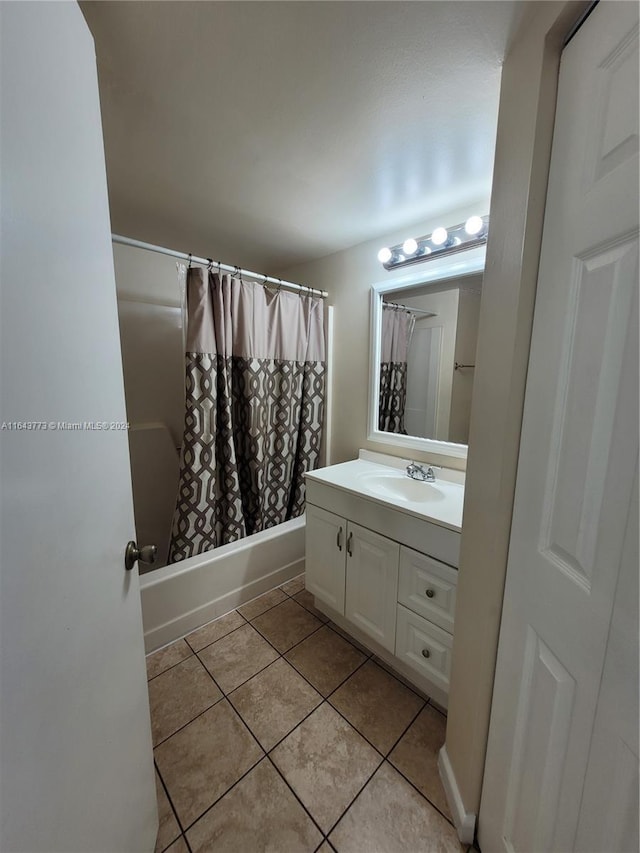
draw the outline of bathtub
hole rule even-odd
[[[145,645],[147,653],[169,643],[304,571],[304,543],[305,521],[303,516],[235,542],[221,546],[214,550],[150,572],[140,577],[140,585]]]

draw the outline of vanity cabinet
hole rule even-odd
[[[317,598],[347,618],[364,633],[393,653],[395,645],[396,623],[396,597],[399,567],[400,544],[320,507],[307,504],[306,519],[306,588]]]
[[[457,569],[437,557],[457,561],[460,534],[425,520],[421,521],[392,508],[379,515],[379,505],[310,479],[307,495],[306,522],[306,587],[314,596],[318,607],[442,705],[446,707],[451,666],[457,580]]]

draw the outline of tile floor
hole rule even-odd
[[[410,853],[463,850],[452,825],[437,769],[437,754],[446,734],[443,714],[377,662],[375,658],[314,608],[302,575],[244,605],[147,658],[160,823],[156,851],[179,853],[213,851],[308,853]]]

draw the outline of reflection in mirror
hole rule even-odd
[[[381,317],[381,355],[378,412],[378,427],[381,431],[462,444],[468,444],[470,411],[481,295],[482,275],[478,274],[383,294]]]

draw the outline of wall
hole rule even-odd
[[[179,452],[184,424],[184,364],[180,293],[175,259],[137,248],[113,244],[127,416],[130,424],[129,439],[137,539],[140,544],[157,544],[159,557],[153,567],[141,564],[141,571],[166,565],[171,523],[178,487]]]
[[[476,815],[479,809],[508,548],[524,395],[553,127],[559,57],[563,38],[587,3],[554,2],[532,3],[504,63],[500,103],[491,208],[491,224],[481,304],[466,485],[446,747],[464,811]]]
[[[472,214],[485,215],[488,210],[488,198],[479,198],[476,203],[462,209],[444,211],[435,219],[419,223],[412,228],[384,235],[351,248],[305,264],[289,268],[277,273],[287,279],[327,290],[330,294],[329,301],[335,308],[334,340],[332,437],[331,460],[335,463],[355,458],[360,447],[401,457],[408,455],[404,448],[367,441],[367,425],[369,374],[370,286],[390,277],[377,259],[377,252],[382,246],[400,243],[411,234],[427,234],[440,224],[451,225],[463,222]],[[442,454],[412,450],[411,456],[419,461],[431,461],[460,469],[465,467],[465,461]]]
[[[480,287],[482,279],[478,277],[477,290],[470,287],[461,287],[459,294],[454,363],[475,366],[481,297]],[[453,371],[451,399],[451,410],[449,426],[449,440],[457,443],[468,444],[472,397],[475,368],[467,367]]]

